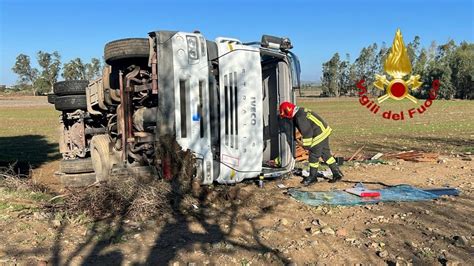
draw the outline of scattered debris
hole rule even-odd
[[[379,153],[375,154],[372,158],[371,156],[371,160],[376,160],[382,157],[383,155],[383,153]]]
[[[401,159],[406,161],[423,162],[436,162],[438,161],[439,153],[431,153],[419,151],[408,151],[406,152],[401,152],[393,154],[389,154],[384,156],[386,158],[394,158]]]
[[[308,160],[309,156],[309,151],[303,148],[302,136],[300,132],[298,131],[296,131],[295,137],[297,146],[295,152],[295,159],[297,162],[306,161]]]
[[[359,154],[363,149],[365,146],[364,144],[363,146],[356,151],[347,161],[351,161],[356,158],[357,154],[358,156]]]
[[[359,182],[353,188],[345,189],[346,192],[356,195],[360,197],[378,197],[380,196],[380,192],[379,191],[371,190],[367,189],[363,184]]]
[[[376,190],[380,193],[380,197],[366,197],[362,198],[344,191],[339,190],[329,191],[304,191],[296,189],[289,189],[288,194],[295,199],[311,206],[328,205],[348,206],[368,204],[377,204],[381,202],[391,202],[414,201],[423,201],[436,199],[443,197],[455,195],[455,196],[459,195],[459,190],[451,188],[446,188],[431,190],[433,189],[425,190],[407,185],[398,185]]]

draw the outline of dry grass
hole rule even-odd
[[[160,151],[156,154],[171,154],[173,165],[173,178],[170,182],[162,179],[156,179],[146,182],[137,178],[127,177],[114,177],[107,183],[82,189],[72,190],[65,194],[61,201],[48,206],[53,210],[76,214],[85,214],[95,220],[112,217],[126,217],[132,220],[144,220],[153,217],[159,217],[177,210],[190,209],[193,204],[197,204],[197,198],[193,197],[191,182],[192,182],[194,159],[192,155],[189,151],[182,151],[174,141],[163,141],[162,145],[158,145]]]
[[[171,181],[155,180],[145,183],[135,178],[116,178],[107,183],[79,189],[71,189],[61,195],[55,195],[45,185],[36,182],[28,176],[15,174],[15,164],[8,167],[0,169],[0,186],[10,193],[14,193],[15,197],[37,199],[35,206],[53,214],[64,213],[71,216],[85,215],[94,220],[117,217],[126,217],[131,220],[145,220],[149,218],[163,216],[173,211],[192,208],[192,204],[198,204],[197,199],[192,196],[190,183],[191,179],[181,172],[175,173],[181,177]]]
[[[50,192],[49,188],[43,184],[39,183],[25,175],[20,175],[16,174],[15,170],[15,163],[7,167],[0,167],[0,186],[13,191],[27,192],[31,192],[48,193]]]
[[[141,220],[162,215],[171,211],[170,198],[170,182],[156,181],[146,184],[139,183],[136,179],[129,179],[112,182],[95,187],[91,187],[84,189],[70,190],[68,194],[58,203],[54,203],[48,207],[55,211],[63,211],[70,214],[85,214],[91,218],[97,220],[112,217],[127,217],[133,220]]]

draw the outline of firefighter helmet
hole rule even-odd
[[[280,117],[285,118],[291,118],[293,117],[293,113],[296,106],[293,103],[289,102],[284,102],[280,104]]]

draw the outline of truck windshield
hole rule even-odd
[[[290,59],[290,63],[292,74],[292,83],[293,89],[299,89],[300,87],[300,74],[301,72],[299,59],[298,58],[294,53],[290,52],[288,54],[289,61]]]

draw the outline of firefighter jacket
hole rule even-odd
[[[299,108],[299,109],[294,116],[294,121],[296,126],[302,135],[302,139],[304,148],[308,149],[315,146],[321,142],[325,139],[330,135],[332,130],[324,120],[320,116],[308,109],[304,108]]]

